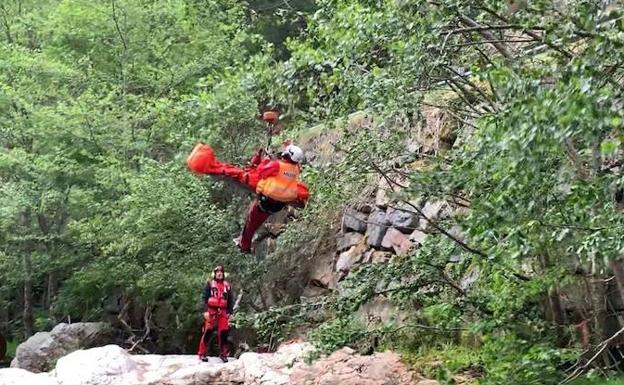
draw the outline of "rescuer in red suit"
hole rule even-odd
[[[213,279],[208,281],[203,291],[204,311],[204,324],[202,330],[203,334],[199,346],[198,355],[202,361],[207,361],[207,351],[211,337],[216,334],[217,341],[219,348],[219,356],[223,362],[228,362],[228,351],[227,340],[229,332],[229,321],[232,315],[234,302],[231,285],[225,279],[225,274],[223,266],[216,266],[213,272]]]

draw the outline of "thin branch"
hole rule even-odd
[[[446,110],[454,110],[456,113],[466,115],[466,117],[475,118],[477,118],[481,116],[479,115],[473,114],[470,110],[457,107],[454,107],[449,105],[433,104],[435,103],[425,102],[423,101],[419,103],[425,106],[427,106],[441,109]]]
[[[574,145],[573,140],[567,137],[564,142],[566,153],[568,157],[576,169],[577,175],[580,179],[585,181],[589,178],[589,174],[587,168],[583,164],[580,158],[579,152]]]
[[[566,384],[574,380],[580,376],[610,345],[610,343],[624,333],[624,326],[620,330],[610,337],[602,342],[597,346],[598,350],[596,352],[583,366],[579,367],[571,374],[558,384],[562,385]]]
[[[371,164],[375,170],[377,170],[388,183],[393,192],[395,188],[392,188],[392,184],[393,184],[401,188],[407,188],[407,186],[401,184],[388,177],[387,175],[375,162],[371,161]]]
[[[532,31],[536,30],[540,30],[545,31],[545,28],[538,27],[534,28],[523,29],[523,33],[527,35],[532,37],[535,41],[540,42],[544,44],[554,50],[559,52],[565,56],[569,59],[573,59],[573,55],[563,47],[559,46],[552,42],[548,41],[542,36],[540,36]],[[510,23],[508,19],[500,15],[493,10],[482,5],[478,8],[480,8],[492,15],[496,18],[506,23]]]
[[[572,59],[573,55],[567,50],[563,47],[557,45],[550,41],[546,40],[544,36],[540,36],[534,33],[529,31],[525,31],[526,34],[530,36],[536,41],[546,45],[552,49],[562,54],[568,59]]]
[[[425,262],[423,262],[423,264],[434,268],[440,272],[446,283],[447,283],[462,296],[466,296],[466,292],[461,288],[459,286],[448,274],[446,270],[443,266],[439,266],[431,263]]]
[[[505,25],[496,25],[492,26],[486,25],[482,25],[470,27],[458,28],[452,30],[447,33],[454,34],[469,32],[479,31],[498,30],[506,30],[510,29],[515,30],[520,30],[524,33],[530,30],[544,30],[544,28],[540,27],[526,28],[525,26],[516,24],[507,24]]]
[[[491,43],[506,59],[511,59],[512,57],[511,53],[507,49],[504,45],[499,42],[496,42],[496,37],[490,32],[486,30],[480,30],[479,33],[487,39],[494,42]],[[459,14],[459,17],[462,21],[464,23],[470,27],[474,28],[483,27],[483,26],[467,16]]]
[[[476,113],[483,116],[484,112],[483,111],[479,111],[466,97],[465,90],[457,85],[457,84],[458,83],[451,78],[450,79],[446,79],[445,81],[449,86],[459,97],[464,103],[464,104],[470,108]]]
[[[475,48],[480,55],[482,57],[483,57],[490,67],[495,67],[495,63],[490,59],[488,55],[487,55],[477,46],[475,46]]]
[[[117,33],[118,33],[121,40],[124,48],[124,52],[128,52],[128,45],[119,25],[117,16],[116,11],[115,0],[111,0],[112,11],[112,15],[114,23]]]
[[[499,43],[521,43],[532,42],[535,40],[533,39],[498,39],[494,40],[491,40],[473,41],[465,43],[461,43],[450,45],[447,46],[449,47],[460,47],[480,45],[486,44]]]
[[[584,231],[590,231],[592,232],[608,230],[610,228],[608,227],[589,227],[573,225],[569,225],[565,224],[561,225],[544,223],[540,221],[541,226],[556,228],[562,228],[575,230]]]
[[[404,201],[407,205],[411,206],[414,210],[434,228],[455,242],[459,245],[464,249],[474,254],[478,255],[482,257],[487,257],[487,254],[481,251],[471,247],[464,242],[459,239],[451,234],[441,227],[434,221],[429,218],[424,214],[422,210],[410,202]]]
[[[233,312],[236,312],[240,306],[240,303],[242,299],[243,293],[244,293],[243,289],[240,289],[238,293],[237,298],[233,306]]]
[[[420,324],[410,324],[408,325],[404,325],[396,328],[390,331],[384,332],[385,333],[395,333],[403,329],[414,328],[422,329],[427,330],[433,330],[449,332],[457,331],[461,331],[468,330],[465,328],[459,328],[461,327],[453,328],[444,328],[426,325]]]
[[[467,78],[463,76],[457,71],[450,66],[447,66],[447,69],[454,73],[455,75],[459,76],[459,78],[471,87],[481,95],[484,99],[486,101],[491,105],[494,110],[494,111],[498,111],[498,108],[492,100],[477,86]]]
[[[145,331],[142,337],[135,341],[134,343],[128,351],[131,352],[136,348],[138,348],[145,353],[149,352],[148,350],[140,346],[141,343],[145,341],[145,340],[149,335],[151,331],[150,327],[152,314],[152,308],[149,304],[146,308],[144,315]]]

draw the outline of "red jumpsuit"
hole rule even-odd
[[[210,339],[216,330],[216,334],[220,352],[220,357],[227,358],[228,354],[227,340],[229,332],[229,324],[228,317],[233,313],[233,296],[231,286],[227,281],[214,279],[209,281],[204,289],[203,296],[205,305],[204,320],[204,324],[202,330],[203,334],[199,345],[198,354],[201,358],[206,356]]]
[[[189,169],[196,173],[207,174],[224,177],[239,183],[246,188],[256,191],[259,183],[280,173],[280,161],[271,159],[265,155],[263,150],[259,150],[250,161],[247,166],[243,168],[219,161],[211,147],[199,142],[188,156],[187,163]],[[298,180],[296,186],[296,198],[280,201],[261,195],[255,200],[249,209],[244,229],[238,244],[241,250],[245,252],[250,252],[252,238],[255,232],[270,215],[279,211],[287,204],[303,207],[305,206],[309,196],[308,188],[304,183]]]
[[[253,236],[259,227],[267,220],[269,216],[282,210],[288,202],[282,202],[261,194],[253,202],[249,209],[243,231],[239,243],[240,249],[244,252],[250,252]],[[280,173],[280,162],[286,162],[278,160],[271,160],[265,157],[257,167],[258,177],[259,181],[261,181],[275,176]],[[257,157],[253,157],[251,162],[257,161]],[[296,192],[292,192],[294,193],[296,197]]]

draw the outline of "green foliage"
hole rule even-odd
[[[438,377],[438,372],[447,371],[452,374],[460,373],[465,370],[473,368],[479,368],[482,364],[482,359],[480,350],[473,347],[466,347],[449,344],[445,344],[436,348],[420,346],[418,351],[414,352],[410,351],[406,351],[403,355],[405,362],[415,369],[427,377],[432,378]]]
[[[576,380],[569,384],[576,385],[619,385],[624,384],[624,379],[620,378],[614,378],[606,379],[600,376],[590,375],[589,378],[585,378]]]
[[[380,268],[366,266],[351,274],[341,286],[337,307],[339,319],[327,325],[341,325],[362,304],[381,293],[406,310],[417,303],[419,321],[442,328],[466,327],[485,339],[479,355],[485,370],[485,383],[555,383],[561,379],[561,366],[576,359],[577,350],[562,348],[562,341],[574,338],[544,319],[543,299],[576,284],[578,271],[603,272],[622,251],[622,217],[611,196],[621,185],[621,177],[604,166],[620,158],[621,121],[619,70],[612,68],[620,59],[622,22],[602,23],[608,17],[618,18],[620,9],[602,10],[582,0],[562,7],[548,0],[513,12],[507,2],[492,1],[427,3],[330,1],[320,3],[320,9],[310,20],[307,39],[288,42],[294,54],[283,68],[288,88],[317,119],[343,115],[356,109],[374,111],[377,124],[345,136],[343,169],[363,180],[376,165],[391,165],[411,130],[418,130],[420,101],[443,105],[429,89],[441,87],[437,79],[447,79],[468,68],[473,72],[460,84],[471,92],[454,89],[461,96],[448,105],[459,114],[457,132],[461,139],[454,151],[431,157],[425,170],[409,173],[408,199],[454,199],[461,195],[470,207],[469,215],[438,224],[447,229],[457,223],[468,232],[464,249],[449,241],[428,242],[408,258]],[[539,25],[548,44],[545,54],[517,54],[513,60],[502,59],[499,47],[471,47],[482,38],[475,34],[468,39],[450,31],[464,26],[462,17],[470,17],[485,26],[508,23],[531,27]],[[462,278],[473,273],[477,278],[468,290],[461,286]],[[465,49],[451,49],[456,42]],[[546,313],[560,311],[550,307]]]
[[[265,311],[251,314],[247,313],[240,313],[236,315],[235,324],[237,328],[246,327],[252,327],[256,332],[260,343],[266,345],[269,350],[273,350],[282,342],[287,338],[304,330],[309,329],[325,320],[322,310],[328,306],[329,298],[321,298],[320,300],[314,301],[307,301],[299,304],[295,304],[287,306],[272,307]]]
[[[578,272],[598,278],[624,250],[623,219],[611,195],[622,186],[622,177],[609,165],[621,162],[623,30],[621,9],[584,1],[515,2],[488,0],[466,2],[344,1],[247,2],[188,0],[163,1],[7,0],[0,7],[0,280],[0,299],[14,319],[21,311],[14,298],[20,287],[33,285],[35,329],[46,329],[61,318],[98,319],[121,313],[123,302],[149,308],[167,301],[179,321],[160,330],[175,329],[181,338],[197,327],[200,291],[214,263],[227,263],[233,283],[254,296],[261,285],[272,284],[275,306],[255,314],[241,313],[236,323],[256,328],[262,341],[273,345],[303,327],[315,327],[310,336],[320,354],[373,337],[385,347],[400,347],[416,365],[435,357],[445,363],[428,373],[448,383],[456,372],[476,366],[483,372],[482,384],[556,383],[562,377],[561,368],[578,358],[573,334],[552,321],[559,310],[544,301],[578,282]],[[185,155],[197,141],[211,142],[223,159],[242,163],[265,139],[257,114],[265,106],[280,107],[286,116],[284,137],[294,136],[312,123],[324,128],[310,135],[325,138],[331,164],[306,167],[303,174],[311,189],[311,203],[280,237],[276,251],[259,261],[237,256],[231,244],[246,197],[221,182],[193,176],[183,166]],[[467,214],[436,223],[443,230],[458,224],[467,234],[461,243],[435,233],[417,250],[388,264],[369,265],[351,273],[335,294],[319,305],[300,302],[305,275],[319,256],[332,254],[340,210],[346,202],[369,200],[381,173],[398,175],[408,187],[400,197],[410,201],[460,198],[471,208]],[[408,326],[380,325],[369,330],[354,320],[360,306],[381,295],[409,316]],[[431,135],[425,110],[443,104],[453,118]],[[534,42],[492,44],[532,30]],[[367,111],[362,124],[333,120],[356,111]],[[438,143],[444,137],[452,137],[453,152]],[[476,24],[496,27],[487,35]],[[415,159],[427,167],[412,167]]]
[[[323,354],[329,354],[336,350],[336,347],[347,346],[357,341],[361,336],[365,334],[364,327],[358,321],[354,319],[337,318],[322,325],[310,333],[310,337],[315,349],[313,357]]]
[[[149,307],[160,301],[169,301],[178,317],[178,334],[197,329],[200,291],[213,264],[237,260],[231,241],[236,231],[242,196],[221,184],[191,175],[183,166],[185,156],[197,141],[211,142],[225,160],[243,161],[260,143],[261,128],[256,116],[263,99],[274,94],[271,51],[245,21],[246,5],[225,1],[110,1],[54,0],[38,2],[9,0],[1,5],[0,73],[0,232],[1,298],[11,301],[10,315],[22,314],[12,299],[29,275],[33,283],[36,331],[64,318],[94,320],[120,312],[123,300]],[[241,259],[227,266],[235,285],[252,285],[259,269],[252,261]],[[56,291],[47,301],[48,284]]]
[[[18,346],[22,341],[14,339],[12,339],[7,341],[7,347],[6,358],[8,362],[8,358],[14,358],[16,354],[16,350]]]
[[[557,383],[560,379],[560,365],[573,360],[577,353],[575,350],[560,349],[554,348],[545,341],[541,343],[536,341],[526,341],[510,335],[501,335],[494,338],[486,340],[482,350],[482,354],[486,375],[482,383],[487,384],[498,384],[502,382],[524,384],[540,384]]]

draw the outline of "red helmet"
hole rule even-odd
[[[279,117],[277,112],[275,111],[267,111],[262,114],[262,120],[270,124],[276,124],[278,121]]]

